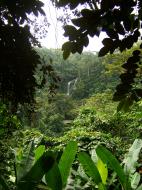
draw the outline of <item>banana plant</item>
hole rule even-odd
[[[99,190],[106,190],[105,184],[106,182],[106,177],[108,177],[103,174],[103,173],[107,174],[106,169],[107,171],[106,167],[105,167],[103,162],[99,160],[98,162],[98,166],[97,166],[88,154],[84,152],[80,152],[78,155],[78,159],[82,166],[85,172],[94,182],[94,187],[96,187],[96,185]]]
[[[105,163],[111,167],[117,175],[120,183],[122,187],[122,189],[126,190],[130,190],[131,189],[130,182],[121,165],[119,162],[111,152],[104,147],[100,145],[96,148],[96,152],[98,156],[102,161],[104,163]]]
[[[142,140],[140,139],[136,139],[133,144],[130,148],[128,153],[127,153],[125,158],[123,162],[124,166],[124,171],[125,173],[128,177],[131,183],[131,188],[133,189],[137,189],[141,187],[142,190],[142,185],[139,186],[141,176],[139,175],[141,174],[136,171],[136,167],[139,167],[139,165],[138,161],[140,152],[142,148]]]
[[[111,167],[116,173],[123,188],[125,190],[133,189],[134,190],[142,190],[142,184],[140,184],[139,185],[141,176],[140,175],[136,170],[136,168],[139,164],[138,165],[139,154],[142,147],[142,140],[140,139],[136,139],[130,148],[128,153],[126,155],[124,160],[122,164],[120,164],[113,154],[104,147],[102,146],[101,145],[96,148],[96,152],[99,157],[103,162],[108,163]],[[122,167],[121,165],[123,165],[123,169]]]
[[[78,159],[82,166],[84,170],[85,174],[91,178],[94,182],[94,187],[96,187],[100,190],[104,190],[108,187],[109,189],[109,186],[106,181],[109,181],[108,176],[108,165],[115,172],[113,176],[115,177],[118,176],[118,178],[123,190],[142,190],[142,184],[138,184],[140,183],[140,175],[137,171],[136,173],[136,168],[138,165],[138,160],[140,151],[142,147],[142,140],[140,139],[136,139],[130,149],[123,162],[124,163],[119,163],[119,162],[111,152],[101,145],[98,145],[96,149],[92,151],[91,158],[87,153],[83,152],[82,152],[78,154]],[[115,188],[118,189],[118,187]]]
[[[69,144],[65,147],[65,148],[61,157],[58,164],[56,157],[57,159],[57,155],[55,152],[47,151],[45,150],[45,146],[41,145],[35,151],[34,142],[31,142],[26,149],[27,150],[22,151],[20,150],[17,155],[17,153],[18,152],[14,151],[15,155],[15,178],[16,178],[15,182],[16,190],[34,190],[38,188],[40,189],[44,189],[61,190],[65,188],[67,183],[68,177],[69,177],[71,168],[77,152],[77,142],[72,142],[67,143]],[[3,190],[9,190],[9,188],[5,180],[1,177],[0,178],[0,187],[1,189],[1,185]],[[43,181],[44,185],[40,183]]]
[[[24,149],[23,153],[21,153],[15,157],[16,159],[15,175],[16,177],[16,189],[19,190],[33,190],[40,182],[45,174],[46,173],[51,169],[54,164],[55,160],[55,154],[49,151],[39,152],[40,151],[35,152],[34,142],[31,142],[26,149],[26,152]],[[36,153],[36,157],[35,155]]]
[[[58,162],[57,159],[57,153],[45,150],[45,146],[41,145],[35,150],[34,144],[32,141],[26,149],[26,151],[21,151],[15,155],[16,160],[15,171],[16,181],[15,179],[16,186],[16,190],[33,190],[37,188],[42,189],[61,190],[66,189],[72,166],[74,160],[77,153],[77,142],[72,141],[68,143],[63,152]],[[98,145],[96,149],[92,153],[92,158],[87,153],[83,152],[79,152],[78,155],[79,166],[81,175],[87,179],[88,181],[87,185],[93,182],[94,189],[105,190],[109,187],[107,183],[108,183],[108,167],[111,167],[114,171],[118,178],[123,190],[142,190],[142,184],[140,184],[140,174],[136,170],[138,163],[139,154],[142,147],[142,140],[136,139],[131,147],[122,164],[119,163],[119,162],[111,152],[101,145]],[[5,180],[0,176],[0,188],[7,190],[10,190]],[[84,174],[82,175],[83,171],[84,169]],[[114,188],[118,190],[118,187]]]
[[[92,157],[90,157],[87,153],[83,152],[78,153],[78,159],[84,170],[86,175],[90,177],[93,181],[94,183],[94,187],[99,189],[100,190],[106,190],[108,186],[107,181],[109,180],[108,177],[108,166],[110,166],[114,171],[118,177],[118,178],[123,190],[129,190],[131,189],[140,190],[142,189],[142,185],[139,185],[140,180],[140,176],[138,172],[136,172],[136,167],[139,156],[140,151],[142,147],[142,140],[136,139],[130,149],[123,162],[123,168],[122,166],[112,153],[104,147],[100,145],[95,149],[97,150],[92,151]],[[77,151],[77,143],[75,142],[69,142],[69,143],[64,150],[62,155],[59,161],[59,163],[57,162],[55,156],[53,156],[54,158],[54,162],[51,168],[43,175],[42,180],[45,185],[44,189],[46,186],[53,190],[60,190],[65,189],[70,173],[71,167],[76,155]],[[45,146],[41,146],[36,149],[35,154],[35,158],[38,162],[43,156],[45,152]],[[40,179],[41,181],[41,176]]]
[[[53,190],[61,190],[65,188],[67,183],[67,181],[69,177],[72,165],[73,162],[77,153],[77,142],[72,141],[70,142],[69,142],[64,150],[62,155],[59,161],[59,163],[55,162],[54,166],[45,174],[45,179],[44,181],[48,187],[49,187]]]
[[[60,159],[58,164],[57,159],[56,160],[57,155],[55,152],[47,151],[45,150],[45,146],[41,145],[35,150],[32,142],[31,144],[30,144],[28,153],[22,157],[20,164],[17,171],[17,190],[25,190],[23,189],[29,190],[33,190],[36,188],[34,187],[39,187],[41,189],[47,189],[49,188],[53,190],[61,190],[66,186],[67,180],[69,176],[71,167],[74,160],[77,152],[77,143],[75,142],[69,142],[67,146],[66,146]],[[41,180],[45,184],[43,185],[40,184]]]

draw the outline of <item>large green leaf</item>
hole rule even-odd
[[[101,159],[98,159],[97,166],[99,172],[102,180],[103,184],[106,184],[107,176],[108,178],[108,172],[107,165],[104,163],[103,163]]]
[[[55,157],[53,153],[51,152],[45,152],[37,161],[33,166],[29,172],[18,182],[17,187],[18,190],[31,190],[35,189],[35,186],[37,186],[39,182],[40,182],[44,175],[46,173],[52,168],[55,162]]]
[[[75,156],[77,152],[77,142],[72,141],[70,142],[69,142],[64,151],[59,162],[59,168],[62,178],[63,186],[65,186],[67,182],[67,181],[70,171],[72,164],[75,158]]]
[[[103,163],[101,159],[97,156],[96,151],[94,148],[91,152],[91,158],[95,164],[96,165],[101,177],[103,184],[106,184],[106,182],[108,175],[108,171],[106,163]]]
[[[129,183],[127,178],[126,177],[124,172],[120,164],[116,158],[115,158],[111,152],[104,147],[100,145],[96,148],[96,152],[97,154],[104,163],[107,163],[108,162],[111,167],[117,174],[119,178],[120,182],[124,189],[125,190],[131,189],[130,188],[130,183]]]
[[[101,177],[97,168],[95,164],[91,158],[90,159],[89,155],[84,152],[80,152],[78,155],[79,162],[80,162],[85,172],[88,176],[92,178],[96,185],[100,185],[98,184],[102,183]]]
[[[57,163],[54,164],[54,165],[45,175],[46,182],[48,187],[49,187],[53,190],[62,190],[62,180],[59,168],[58,167]]]
[[[42,156],[45,151],[45,146],[44,145],[40,145],[35,151],[35,159],[36,161]]]
[[[123,162],[124,164],[124,171],[127,172],[125,173],[129,175],[134,173],[136,170],[136,168],[137,162],[139,158],[139,154],[142,147],[142,140],[140,139],[136,139],[133,144],[130,148],[128,153],[125,158]]]
[[[18,183],[21,179],[22,178],[27,174],[33,165],[34,159],[34,142],[32,141],[28,146],[27,148],[23,150],[23,154],[20,156],[18,156],[18,159],[20,158],[21,160],[17,160],[16,158],[16,165],[17,177],[17,181]],[[20,153],[21,155],[21,152]]]

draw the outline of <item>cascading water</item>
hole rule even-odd
[[[71,82],[73,81],[69,81],[67,85],[67,93],[68,97],[70,94],[70,90]]]
[[[78,79],[79,78],[74,79],[68,82],[67,87],[67,95],[70,96],[71,90],[71,89],[75,89],[76,88],[76,84]]]

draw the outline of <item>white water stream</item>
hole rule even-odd
[[[76,84],[78,80],[78,78],[74,79],[68,82],[67,87],[67,95],[70,96],[72,89],[73,91],[76,87]]]

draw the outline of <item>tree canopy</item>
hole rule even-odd
[[[102,40],[103,46],[99,52],[99,56],[104,56],[108,53],[114,53],[119,50],[121,52],[131,48],[141,37],[140,28],[141,30],[142,12],[142,0],[79,0],[75,1],[69,0],[60,0],[55,2],[57,7],[63,7],[69,9],[74,13],[75,17],[70,19],[71,23],[64,26],[65,31],[64,36],[68,37],[69,41],[63,44],[62,48],[63,50],[63,55],[65,59],[72,53],[82,53],[84,47],[88,46],[89,42],[89,37],[99,36],[101,32],[105,32],[108,37]],[[134,50],[132,54],[122,66],[125,71],[120,75],[121,83],[116,87],[116,91],[113,99],[117,101],[123,101],[123,104],[132,104],[133,100],[138,100],[142,97],[141,80],[141,51],[142,45],[140,45],[138,49]]]
[[[33,46],[38,46],[40,45],[36,38],[31,34],[30,29],[31,20],[29,15],[36,16],[36,18],[39,14],[44,15],[45,14],[42,8],[44,4],[38,0],[26,1],[28,0],[13,0],[15,1],[2,0],[0,3],[0,99],[5,102],[7,101],[12,103],[13,105],[17,105],[17,103],[24,103],[24,102],[28,103],[33,101],[34,92],[36,85],[37,87],[36,81],[34,77],[34,72],[35,68],[40,62],[40,57],[33,48]]]

